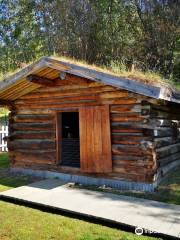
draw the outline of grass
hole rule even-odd
[[[22,176],[16,177],[10,176],[8,177],[0,177],[0,192],[8,190],[13,188],[22,186],[30,183],[28,178],[26,176]]]
[[[167,84],[160,74],[156,73],[151,71],[143,72],[139,70],[130,71],[126,70],[126,69],[125,65],[120,64],[117,62],[112,62],[109,67],[105,66],[99,66],[92,64],[91,65],[84,61],[70,58],[66,57],[59,56],[53,55],[55,56],[51,56],[51,58],[64,62],[75,64],[76,64],[79,66],[85,67],[90,69],[105,73],[117,76],[131,79],[148,84],[151,84],[161,86],[161,84],[163,84],[167,86],[170,84]]]
[[[106,73],[120,77],[128,78],[129,79],[134,80],[148,84],[161,87],[163,85],[167,87],[170,89],[178,87],[180,88],[180,86],[174,84],[174,82],[169,80],[164,79],[159,73],[151,71],[148,71],[144,72],[137,69],[133,70],[135,71],[130,71],[126,70],[126,66],[125,65],[118,62],[113,62],[108,66],[103,66],[91,65],[84,61],[62,56],[52,55],[54,56],[50,56],[50,58],[64,62],[65,62],[88,68],[94,70],[101,72]],[[22,70],[18,68],[14,71],[8,72],[5,74],[0,73],[0,81],[5,81],[18,72]],[[29,65],[35,63],[33,62],[29,62],[25,67]]]
[[[3,240],[70,240],[149,240],[153,240],[158,239],[145,236],[138,236],[132,233],[130,233],[91,223],[66,217],[60,215],[52,214],[29,208],[1,201],[0,202],[0,239]],[[7,154],[0,154],[0,192],[16,187],[24,185],[29,183],[29,178],[24,176],[7,176],[2,174],[9,166],[9,162]]]
[[[133,234],[122,231],[117,230],[95,224],[89,223],[82,221],[65,217],[58,215],[47,213],[37,210],[0,201],[0,239],[3,240],[67,240],[139,240],[145,240],[156,239],[151,237],[142,236],[140,237]]]
[[[180,167],[178,167],[165,178],[161,183],[157,189],[155,193],[135,193],[134,196],[139,197],[140,197],[152,200],[163,202],[170,204],[175,204],[180,205]],[[132,195],[131,193],[130,195]]]
[[[0,169],[4,169],[9,168],[10,164],[9,159],[7,153],[0,153]]]

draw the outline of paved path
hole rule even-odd
[[[20,187],[0,193],[0,197],[4,196],[40,204],[61,209],[75,213],[77,212],[95,217],[106,219],[123,224],[130,225],[136,227],[136,226],[163,234],[180,238],[180,206],[174,205],[170,205],[153,201],[135,198],[107,193],[91,191],[83,189],[79,189],[71,188],[63,182],[53,179],[55,180],[45,180],[31,184],[27,186]]]

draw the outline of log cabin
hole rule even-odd
[[[172,169],[180,165],[180,138],[179,134],[180,108],[180,93],[166,85],[158,86],[104,72],[86,66],[82,66],[78,63],[59,60],[49,57],[45,57],[0,82],[0,105],[8,107],[10,111],[9,118],[9,127],[8,148],[12,171],[49,177],[57,177],[64,180],[93,185],[104,185],[121,189],[147,191],[153,191],[164,176]]]

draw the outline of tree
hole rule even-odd
[[[173,67],[173,63],[174,55],[177,43],[179,36],[179,28],[180,24],[179,20],[180,4],[178,0],[152,0],[154,1],[146,0],[134,0],[137,10],[138,15],[141,22],[143,34],[144,38],[140,40],[143,42],[143,54],[145,58],[145,62],[147,62],[149,68],[153,70],[162,72],[165,76],[169,76],[172,71]]]
[[[29,1],[23,0],[0,0],[0,72],[4,73],[17,68],[44,55],[50,55],[55,54],[69,56],[78,59],[84,60],[88,62],[109,67],[116,63],[119,67],[135,62],[136,68],[143,70],[151,70],[161,72],[165,77],[173,76],[179,76],[178,60],[179,52],[179,14],[180,8],[178,0],[72,0],[33,0]]]

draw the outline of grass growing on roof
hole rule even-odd
[[[142,82],[146,84],[150,84],[158,86],[161,86],[161,84],[168,86],[169,86],[169,83],[166,83],[165,79],[158,73],[153,72],[151,71],[143,72],[139,70],[135,70],[131,72],[127,70],[125,66],[121,67],[123,66],[117,62],[112,62],[108,67],[106,66],[99,66],[92,64],[91,65],[83,61],[78,60],[66,57],[58,56],[51,56],[51,58],[57,60],[69,63],[76,64],[80,66],[84,67],[101,72],[109,74],[120,77],[128,78],[129,79],[136,80],[140,82]]]
[[[52,55],[54,56],[50,56],[50,58],[56,60],[78,65],[84,67],[101,72],[113,75],[120,77],[126,78],[147,84],[151,84],[152,85],[161,87],[163,85],[170,88],[176,87],[180,87],[179,85],[177,85],[172,81],[168,81],[163,78],[159,73],[151,71],[148,71],[144,72],[137,69],[133,71],[127,71],[125,65],[122,64],[118,62],[113,62],[108,66],[97,66],[93,64],[91,65],[87,63],[84,61],[62,56]],[[30,63],[23,65],[25,66],[21,69],[17,69],[13,72],[9,72],[5,74],[0,73],[0,81],[4,80],[13,75],[27,66],[33,62],[28,62]],[[37,58],[36,61],[38,60]]]

